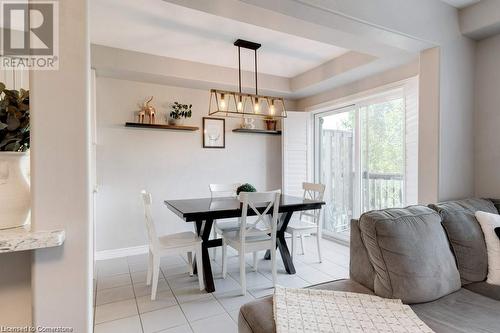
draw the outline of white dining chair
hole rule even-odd
[[[239,257],[240,271],[240,282],[242,290],[242,295],[246,295],[246,286],[245,253],[254,253],[254,266],[256,266],[255,254],[259,251],[266,250],[270,250],[271,256],[273,287],[276,283],[276,242],[277,224],[279,211],[280,191],[273,191],[271,192],[241,192],[239,195],[239,200],[242,204],[242,214],[240,220],[240,225],[238,231],[226,232],[222,234],[223,244],[223,257],[222,261],[223,271],[223,279],[227,274],[227,246],[234,248],[238,253]],[[258,219],[250,221],[247,218],[249,213],[253,211]],[[255,204],[264,205],[265,209],[260,213]],[[272,210],[272,216],[268,215]]]
[[[210,184],[209,189],[211,194],[211,198],[232,197],[236,197],[237,188],[242,184],[238,183],[233,183],[231,184]],[[212,235],[213,239],[217,239],[225,232],[239,230],[239,223],[238,219],[225,219],[223,220],[214,220],[213,223]],[[212,256],[214,261],[216,260],[217,246],[212,249]]]
[[[291,235],[291,255],[293,259],[297,250],[296,242],[298,237],[300,237],[302,252],[302,254],[305,254],[304,240],[304,236],[316,233],[318,257],[320,263],[322,262],[321,251],[321,244],[322,222],[321,213],[322,209],[316,209],[318,210],[306,211],[301,211],[298,218],[290,220],[285,232]],[[323,200],[325,189],[325,185],[321,184],[308,183],[304,182],[303,187],[304,193],[303,198],[312,200],[321,201]]]
[[[192,266],[193,253],[195,254],[197,266],[200,291],[204,289],[202,258],[202,241],[194,232],[184,232],[160,236],[157,236],[155,225],[151,214],[152,194],[142,190],[141,195],[144,206],[145,219],[149,242],[149,253],[146,285],[152,285],[151,300],[155,300],[156,296],[160,267],[160,258],[169,255],[178,255],[187,253],[189,264],[189,270],[191,277],[193,274],[193,264]]]

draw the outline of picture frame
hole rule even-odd
[[[207,148],[224,149],[225,147],[225,119],[221,118],[203,117],[203,148]]]

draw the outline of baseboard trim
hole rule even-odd
[[[123,248],[108,250],[97,251],[95,254],[95,259],[96,261],[100,260],[104,260],[118,258],[148,253],[148,245],[144,245],[138,246],[133,247]]]

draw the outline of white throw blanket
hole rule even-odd
[[[349,333],[356,332],[381,332],[432,333],[433,331],[423,322],[419,318],[408,305],[404,305],[400,300],[388,299],[370,295],[346,292],[330,291],[314,289],[303,289],[285,288],[277,286],[274,295],[274,315],[277,333],[285,333],[344,332]]]

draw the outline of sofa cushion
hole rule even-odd
[[[486,282],[479,282],[475,283],[471,283],[464,286],[464,288],[487,297],[500,301],[500,286],[498,285],[493,285]]]
[[[483,211],[491,213],[499,213],[491,201],[483,199],[472,198],[468,199],[445,202],[429,206],[440,214],[442,220],[442,224],[446,232],[456,259],[458,269],[462,280],[462,284],[484,281],[486,279],[488,266],[487,261],[487,252],[483,234],[481,228],[474,215],[476,211]]]
[[[432,302],[411,305],[411,307],[421,320],[437,333],[496,333],[500,331],[500,302],[462,288],[458,291]]]
[[[367,212],[360,217],[360,227],[362,238],[367,250],[370,260],[376,273],[374,287],[375,294],[382,297],[400,299],[407,304],[430,302],[460,289],[460,277],[445,233],[441,225],[440,215],[425,206],[412,206],[404,209],[389,209]]]

